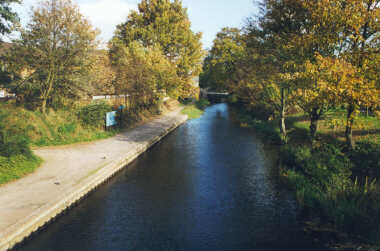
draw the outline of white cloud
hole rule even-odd
[[[101,30],[100,38],[105,42],[111,39],[117,25],[123,22],[125,22],[128,15],[131,10],[137,10],[137,4],[125,2],[127,0],[73,0],[79,7],[82,14],[91,21],[92,25],[97,28]],[[38,6],[40,0],[23,0],[22,5],[16,4],[12,5],[14,9],[19,15],[21,19],[22,24],[26,25],[30,19],[30,13],[31,7]]]
[[[78,4],[83,15],[89,19],[93,25],[101,30],[101,38],[106,42],[111,38],[117,25],[123,22],[125,22],[128,15],[131,10],[137,10],[137,5],[124,2],[121,0],[92,0],[85,3],[81,3],[77,0]]]

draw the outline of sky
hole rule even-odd
[[[254,4],[254,0],[182,0],[183,6],[187,8],[193,31],[203,33],[202,42],[205,49],[211,48],[216,33],[224,27],[242,27],[246,19],[258,13],[257,4]],[[137,5],[140,0],[72,0],[78,4],[83,15],[87,17],[95,27],[99,28],[101,32],[100,39],[104,42],[110,40],[117,25],[125,21],[128,15],[131,10],[137,10]],[[40,0],[23,0],[23,5],[13,7],[19,14],[23,24],[27,23],[30,15],[30,10],[32,6],[36,6]]]

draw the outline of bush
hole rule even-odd
[[[374,142],[364,141],[366,142],[357,142],[355,149],[349,153],[349,157],[353,164],[353,171],[356,176],[366,177],[364,176],[375,177],[380,180],[380,146]]]
[[[199,99],[195,104],[197,108],[203,110],[208,106],[210,105],[210,102],[206,99]]]
[[[188,105],[194,102],[194,99],[192,98],[183,98],[182,100],[182,97],[179,101],[180,103],[184,105]]]
[[[127,127],[139,121],[140,120],[139,116],[139,112],[130,109],[128,110],[124,110],[122,114],[123,115],[118,118],[120,124],[124,127]]]
[[[380,233],[380,210],[379,195],[376,190],[376,181],[370,181],[360,182],[351,180],[350,160],[335,146],[330,144],[326,144],[314,149],[303,147],[284,147],[281,152],[281,162],[284,168],[283,175],[288,183],[296,190],[297,198],[301,205],[310,213],[317,216],[325,223],[331,224],[337,229],[347,233],[351,236],[359,236],[369,242],[375,243],[379,241],[377,237]]]
[[[256,104],[254,105],[247,105],[247,112],[248,112],[256,119],[264,121],[267,121],[274,118],[274,111],[268,105],[262,104]]]
[[[31,156],[32,154],[29,145],[30,140],[27,133],[28,127],[17,122],[11,121],[13,119],[5,111],[0,111],[0,156],[10,157],[14,155],[24,155]]]
[[[294,148],[290,147],[285,147],[281,152],[282,163],[288,168],[293,169],[299,172],[309,179],[311,183],[326,190],[336,186],[343,186],[348,182],[351,175],[351,169],[349,160],[340,150],[340,149],[330,144],[324,144],[317,148],[313,149],[306,147],[298,147]]]
[[[78,113],[78,117],[80,120],[82,125],[86,127],[93,127],[100,128],[104,126],[104,122],[107,111],[108,112],[112,111],[112,109],[110,105],[104,102],[96,102],[80,108],[80,109]]]

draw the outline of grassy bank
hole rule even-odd
[[[192,103],[184,104],[184,108],[183,109],[181,112],[186,115],[187,115],[189,119],[195,119],[200,117],[204,114],[204,110],[210,103],[206,100],[205,99],[201,99]]]
[[[64,109],[56,110],[51,109],[45,114],[38,111],[33,111],[17,106],[13,103],[0,103],[0,185],[19,178],[27,174],[32,172],[41,164],[41,160],[32,153],[31,148],[36,147],[62,145],[83,142],[87,142],[107,138],[113,136],[121,130],[118,128],[104,131],[104,121],[105,113],[117,109],[104,102],[97,102],[86,105]],[[164,104],[161,108],[156,105],[150,106],[142,106],[124,111],[118,119],[122,123],[123,127],[132,127],[142,121],[147,120],[153,116],[168,108]]]
[[[33,172],[42,163],[41,159],[34,155],[15,155],[8,157],[0,156],[0,185],[20,178],[28,174]]]
[[[235,113],[242,127],[252,127],[271,143],[279,148],[280,166],[281,179],[286,186],[294,190],[298,200],[308,221],[306,228],[308,232],[331,248],[337,248],[337,250],[344,250],[344,248],[367,245],[380,245],[380,196],[378,182],[380,178],[380,146],[379,142],[380,130],[380,118],[363,115],[359,116],[353,133],[356,144],[356,148],[350,151],[345,148],[344,137],[344,111],[336,110],[329,113],[319,124],[319,131],[317,143],[312,146],[308,130],[309,124],[308,117],[301,113],[290,115],[286,122],[289,132],[288,145],[282,145],[277,120],[267,121],[259,120],[255,115],[238,109]]]
[[[1,122],[3,126],[3,134],[8,134],[12,133],[11,128],[18,128],[18,133],[22,135],[30,146],[43,146],[60,145],[90,141],[106,138],[115,134],[116,131],[104,131],[103,124],[105,112],[113,110],[111,106],[101,103],[77,108],[57,110],[49,110],[45,115],[39,111],[32,111],[10,104],[1,104],[3,118]],[[89,109],[92,111],[85,111]]]

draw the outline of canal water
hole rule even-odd
[[[292,250],[318,250],[303,233],[296,201],[292,193],[283,189],[277,182],[273,154],[263,150],[263,144],[250,129],[241,128],[230,119],[229,109],[226,104],[218,104],[207,108],[203,117],[189,121],[152,148],[108,183],[92,194],[78,205],[18,248],[18,250],[92,250],[221,250]]]

